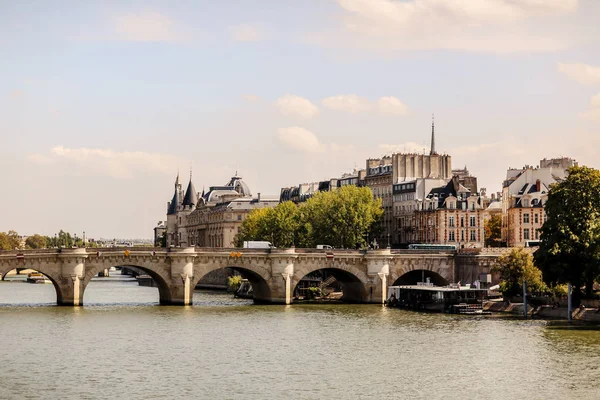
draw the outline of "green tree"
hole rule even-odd
[[[523,248],[515,248],[508,253],[501,256],[497,259],[496,264],[491,271],[500,274],[500,289],[504,295],[515,295],[523,293],[523,281],[527,282],[527,292],[538,292],[548,290],[542,278],[542,273],[534,264],[532,255]]]
[[[57,239],[57,247],[62,247],[71,248],[75,243],[70,233],[66,232],[65,233],[62,229],[58,232]]]
[[[260,208],[252,211],[248,214],[242,223],[240,231],[236,236],[236,247],[242,247],[244,241],[257,240],[271,240],[270,233],[268,227],[268,221],[270,218],[271,208]]]
[[[361,248],[366,246],[366,238],[377,226],[383,215],[383,210],[381,206],[381,199],[374,199],[370,189],[353,186],[345,186],[337,190],[329,192],[319,192],[302,206],[303,222],[307,225],[306,230],[311,233],[308,242],[309,247],[313,247],[318,244],[326,244],[342,248]]]
[[[25,244],[26,248],[31,249],[43,249],[47,247],[47,242],[46,237],[42,236],[38,234],[35,234],[28,237],[27,238]]]
[[[21,248],[21,241],[20,237],[17,232],[13,230],[10,230],[6,233],[0,231],[0,250],[12,250]]]
[[[490,218],[486,220],[484,225],[485,231],[485,247],[500,247],[501,243],[501,236],[502,216],[499,214],[494,214]]]
[[[284,202],[273,208],[256,209],[249,214],[243,222],[236,240],[236,246],[242,246],[243,241],[254,240],[262,240],[271,241],[275,247],[289,247],[293,246],[308,247],[314,247],[318,244],[327,244],[335,247],[358,248],[365,246],[367,236],[375,229],[383,214],[381,206],[381,200],[374,200],[371,191],[367,188],[360,188],[353,186],[347,186],[331,192],[320,192],[299,207],[291,202]]]
[[[567,178],[551,186],[545,208],[547,219],[541,230],[541,241],[539,249],[535,254],[536,263],[542,270],[545,281],[552,284],[561,283],[571,283],[574,288],[574,303],[578,305],[580,301],[581,290],[585,285],[588,298],[592,295],[594,281],[600,276],[600,171],[586,167],[573,167],[569,169]]]

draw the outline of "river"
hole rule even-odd
[[[500,317],[471,317],[418,313],[372,305],[321,305],[255,306],[250,301],[234,299],[224,292],[195,292],[193,306],[181,307],[158,306],[158,289],[138,286],[135,282],[108,278],[92,281],[86,290],[84,307],[56,307],[54,286],[0,281],[0,399],[173,399],[177,398],[204,399],[358,399],[362,398],[397,399],[518,399],[598,399],[600,395],[600,328],[596,326],[569,326],[565,323]]]

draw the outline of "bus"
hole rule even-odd
[[[442,244],[410,244],[407,249],[416,250],[451,250],[456,251],[457,247],[456,245]]]

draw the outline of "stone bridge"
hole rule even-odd
[[[456,265],[460,257],[452,251],[386,250],[360,251],[351,250],[281,249],[165,248],[135,248],[122,248],[87,249],[83,248],[12,251],[0,252],[0,277],[17,268],[27,268],[39,271],[51,280],[56,290],[58,305],[83,306],[85,289],[92,278],[102,271],[112,267],[136,267],[144,271],[153,278],[159,289],[160,305],[192,305],[192,294],[197,282],[208,273],[221,268],[230,268],[241,273],[253,285],[255,302],[264,303],[290,304],[295,287],[302,278],[316,270],[328,270],[343,286],[343,301],[362,303],[382,303],[386,298],[387,286],[399,283],[415,283],[428,276],[434,283],[441,285],[460,280],[461,276],[456,272],[464,270],[476,277],[479,272],[489,272],[491,264],[487,258],[476,255],[463,255],[461,265]],[[485,261],[478,269],[477,257]]]

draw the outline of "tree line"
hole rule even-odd
[[[54,237],[35,234],[28,236],[23,245],[21,237],[16,231],[10,230],[7,232],[0,232],[0,250],[29,249],[36,249],[57,248],[64,247],[68,248],[73,247],[83,247],[84,245],[83,239],[64,231],[61,229]],[[98,245],[94,242],[86,242],[85,247],[95,247]]]
[[[364,248],[380,231],[380,225],[383,214],[383,210],[380,199],[374,199],[370,188],[351,186],[345,186],[334,191],[318,192],[304,203],[297,205],[289,201],[283,202],[272,208],[254,209],[244,220],[236,237],[236,246],[241,247],[244,241],[258,240],[263,241],[270,241],[274,246],[283,248],[296,247],[313,248],[320,244],[330,245],[337,248]]]

